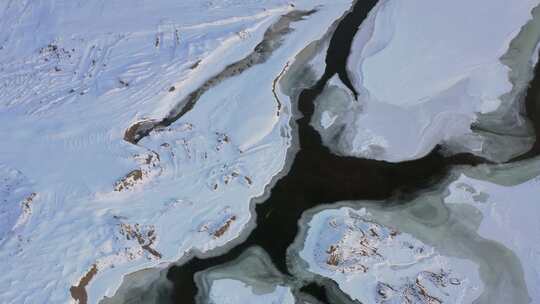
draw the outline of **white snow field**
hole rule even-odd
[[[287,151],[291,144],[290,127],[291,103],[275,84],[286,67],[305,46],[323,36],[333,22],[352,6],[350,0],[303,0],[292,3],[282,0],[150,1],[4,1],[0,2],[0,217],[0,303],[96,303],[105,296],[112,296],[126,274],[183,258],[190,250],[205,254],[228,243],[252,228],[251,200],[264,194],[265,188],[284,167]],[[228,65],[248,56],[263,38],[265,31],[287,13],[312,10],[316,11],[290,23],[291,30],[276,38],[281,44],[264,63],[249,67],[238,75],[221,81],[200,97],[192,110],[167,128],[156,130],[135,145],[124,140],[124,132],[134,123],[145,120],[162,120],[184,98]]]
[[[532,70],[537,57],[537,45],[540,40],[540,9],[536,10],[533,19],[532,10],[540,4],[539,0],[516,0],[510,5],[507,0],[449,1],[414,0],[409,1],[381,0],[363,23],[355,37],[348,63],[349,74],[359,95],[357,102],[340,82],[335,80],[328,85],[326,93],[319,97],[319,119],[314,121],[325,140],[325,144],[333,149],[335,153],[395,162],[420,158],[428,153],[438,144],[442,144],[448,153],[469,152],[498,162],[507,160],[528,150],[534,140],[534,136],[520,110],[527,84],[532,78]],[[335,102],[324,102],[325,98]]]
[[[540,158],[507,165],[483,165],[475,168],[459,167],[453,170],[447,180],[429,191],[425,191],[412,201],[400,202],[346,202],[318,207],[306,212],[301,221],[301,232],[289,250],[289,258],[295,274],[310,280],[316,279],[334,290],[336,285],[328,283],[328,279],[334,281],[342,292],[365,303],[429,303],[431,296],[445,303],[538,303],[540,299],[540,223],[538,216],[540,209]]]

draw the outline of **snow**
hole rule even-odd
[[[28,220],[32,212],[32,208],[37,194],[32,192],[32,184],[21,172],[10,168],[0,163],[0,217],[2,220],[0,223],[0,245],[9,237],[16,233],[17,228],[23,226]]]
[[[440,183],[422,191],[413,199],[401,200],[336,202],[330,205],[322,205],[305,212],[299,222],[300,232],[287,254],[293,275],[308,281],[315,281],[325,285],[334,293],[344,293],[365,303],[402,303],[407,296],[414,303],[419,303],[418,285],[406,283],[419,279],[428,294],[448,303],[537,303],[540,299],[540,270],[538,262],[540,255],[540,229],[538,196],[540,192],[540,159],[534,159],[503,165],[481,165],[474,167],[462,166],[453,168]],[[451,284],[461,282],[457,288]]]
[[[470,95],[482,96],[480,106],[485,102],[491,102],[511,87],[505,76],[505,66],[496,63],[505,51],[505,47],[529,18],[535,1],[521,1],[510,8],[505,1],[487,1],[477,2],[471,5],[466,1],[438,2],[417,0],[406,3],[391,0],[380,7],[372,36],[381,38],[372,43],[378,46],[373,48],[370,42],[364,51],[367,55],[362,61],[361,69],[363,77],[361,83],[355,82],[359,87],[363,85],[368,89],[371,97],[382,102],[405,107],[422,103],[424,98],[429,98],[447,90],[465,79],[469,82]],[[482,18],[497,19],[497,24],[479,22]],[[410,22],[414,16],[423,16],[415,22]],[[389,21],[395,26],[387,26]],[[389,89],[388,84],[396,86]]]
[[[251,201],[264,193],[266,187],[284,167],[291,140],[289,123],[291,108],[289,98],[277,88],[276,93],[283,105],[280,115],[276,116],[276,101],[272,92],[274,80],[305,46],[323,36],[332,23],[350,7],[352,1],[296,1],[294,7],[282,0],[254,1],[245,0],[124,2],[120,1],[50,2],[17,1],[0,3],[0,139],[0,173],[11,190],[2,190],[2,217],[0,253],[0,293],[4,302],[58,303],[81,302],[96,303],[105,296],[112,296],[126,274],[163,263],[176,261],[192,251],[207,255],[223,250],[252,226]],[[222,81],[203,95],[192,110],[166,129],[154,131],[136,145],[124,141],[124,131],[134,123],[146,119],[162,119],[187,95],[230,64],[247,56],[262,39],[267,28],[292,10],[308,10],[318,8],[315,13],[291,24],[292,31],[283,37],[282,44],[264,64],[252,66],[239,75]],[[25,195],[36,192],[38,203],[32,205],[31,215],[26,215],[19,206]],[[72,295],[71,286],[82,286],[86,294]]]
[[[326,129],[332,125],[337,117],[338,116],[332,116],[328,111],[324,111],[321,116],[321,123],[322,127]]]
[[[155,267],[141,270],[124,276],[121,287],[117,291],[114,297],[102,299],[99,303],[102,304],[135,303],[169,303],[170,301],[169,297],[173,284],[167,279],[168,265],[167,263],[162,263]]]
[[[267,304],[292,304],[296,302],[289,288],[281,286],[277,286],[274,292],[263,294],[257,294],[253,292],[252,288],[239,281],[228,279],[224,279],[220,280],[214,281],[211,290],[209,303],[216,304],[256,303]],[[230,291],[234,289],[234,293]]]
[[[338,209],[329,209],[316,213],[309,222],[303,247],[298,253],[299,258],[308,265],[306,269],[296,269],[301,272],[308,271],[336,282],[341,290],[353,299],[363,303],[425,303],[434,298],[445,303],[471,303],[483,291],[476,265],[466,260],[445,257],[434,249],[406,233],[401,233],[396,228],[384,226],[374,221],[373,217],[364,209],[356,210],[346,207]]]
[[[242,303],[296,303],[291,284],[285,276],[278,271],[272,263],[267,253],[261,247],[250,247],[241,256],[231,262],[208,269],[196,274],[195,277],[199,292],[198,296],[199,303],[227,304]]]
[[[505,161],[528,150],[532,142],[532,135],[522,116],[509,122],[499,117],[509,113],[519,115],[518,108],[526,86],[521,85],[531,79],[536,46],[540,40],[540,30],[536,26],[522,28],[532,19],[531,11],[540,3],[536,0],[519,0],[511,6],[503,0],[468,1],[464,0],[439,2],[426,0],[401,1],[381,0],[361,26],[354,40],[348,64],[348,70],[359,96],[358,101],[349,99],[348,103],[357,104],[351,113],[343,113],[335,123],[346,125],[337,142],[326,142],[336,153],[396,162],[420,158],[428,153],[438,144],[445,144],[450,153],[469,152],[497,161]],[[473,123],[488,131],[481,134],[470,130]],[[521,45],[511,44],[519,40]],[[493,135],[490,131],[504,136]]]
[[[449,193],[444,202],[450,204],[468,204],[479,210],[483,216],[482,220],[478,228],[479,235],[485,238],[499,242],[514,252],[520,259],[524,272],[529,294],[533,304],[540,301],[540,247],[540,221],[537,217],[540,213],[540,203],[537,198],[540,191],[540,169],[538,160],[525,162],[515,167],[509,166],[494,168],[492,172],[480,175],[467,172],[463,173],[453,182],[448,187]],[[533,167],[536,176],[532,178],[526,176],[524,167]],[[494,175],[497,180],[491,180]]]

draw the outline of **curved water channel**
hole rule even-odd
[[[216,257],[204,258],[195,257],[181,265],[172,266],[166,276],[175,285],[171,296],[174,303],[195,303],[197,287],[194,281],[194,273],[232,261],[242,254],[248,247],[259,246],[267,252],[278,269],[285,274],[289,274],[286,262],[286,252],[298,233],[298,221],[304,211],[321,204],[349,200],[381,200],[391,198],[401,199],[415,195],[417,190],[427,188],[442,180],[453,165],[475,165],[488,162],[481,158],[468,154],[463,154],[446,157],[442,156],[436,149],[421,159],[399,163],[393,163],[333,155],[322,143],[319,133],[309,125],[315,108],[314,100],[321,93],[329,79],[337,74],[341,80],[355,95],[357,94],[347,75],[346,64],[353,38],[359,26],[376,3],[376,0],[356,1],[353,9],[341,20],[332,37],[326,56],[326,68],[324,74],[313,87],[303,90],[296,99],[302,116],[296,120],[300,147],[296,155],[291,155],[294,159],[287,175],[278,180],[271,190],[270,196],[263,202],[256,206],[257,223],[255,228],[245,241],[224,254]],[[540,109],[537,105],[540,93],[540,75],[538,66],[535,71],[535,77],[527,94],[526,107],[529,118],[533,121],[535,132],[539,131],[538,117]],[[327,302],[324,290],[313,284],[304,287],[302,291],[311,294],[323,302]],[[537,141],[532,150],[518,159],[529,158],[539,154],[540,147]],[[150,132],[149,128],[138,129],[136,137],[131,139],[135,143]],[[175,119],[166,119],[162,123],[169,124],[180,117],[186,111],[180,111],[173,115]],[[199,92],[197,97],[204,92]]]

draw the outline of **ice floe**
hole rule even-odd
[[[276,303],[291,304],[296,303],[292,288],[288,285],[287,278],[278,271],[273,265],[266,253],[261,249],[257,247],[253,247],[248,249],[236,260],[226,265],[221,265],[196,274],[196,280],[199,288],[198,303],[221,304],[252,303]]]
[[[534,135],[522,113],[523,98],[537,57],[537,45],[540,40],[539,9],[533,10],[539,3],[534,0],[520,0],[509,6],[505,0],[463,1],[436,2],[425,0],[404,1],[384,0],[379,2],[360,28],[354,40],[348,64],[349,73],[358,95],[358,100],[354,101],[349,91],[334,78],[318,101],[319,111],[327,117],[336,117],[330,129],[328,119],[314,121],[320,128],[325,143],[337,153],[394,162],[421,158],[439,144],[444,146],[447,153],[469,152],[498,162],[507,160],[529,149],[534,139]]]

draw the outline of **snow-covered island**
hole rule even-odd
[[[310,281],[318,281],[338,293],[343,292],[353,299],[366,303],[535,303],[540,302],[540,222],[538,218],[540,207],[537,199],[540,194],[540,158],[508,165],[483,165],[476,168],[461,167],[454,169],[445,182],[407,202],[346,202],[318,207],[307,212],[301,220],[302,231],[288,253],[294,275]]]

